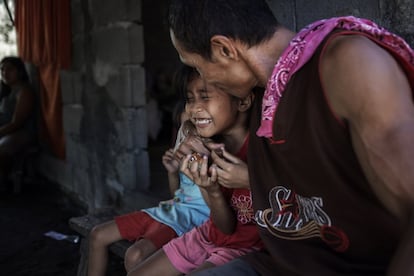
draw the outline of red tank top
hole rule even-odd
[[[205,223],[209,223],[209,238],[215,245],[220,246],[234,248],[252,248],[259,249],[263,248],[263,244],[260,239],[257,227],[254,220],[254,210],[253,212],[251,193],[249,189],[229,189],[223,188],[223,193],[230,203],[237,217],[237,223],[235,231],[229,235],[222,233],[210,219]],[[246,162],[248,142],[249,140],[249,135],[248,135],[242,147],[236,155],[238,157],[245,162]]]

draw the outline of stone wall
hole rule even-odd
[[[382,13],[382,18],[384,23],[388,27],[394,32],[398,34],[408,41],[411,47],[414,47],[414,0],[395,0],[391,1],[387,0],[380,0],[380,5]]]
[[[344,1],[338,0],[314,0],[310,1],[306,0],[266,0],[280,22],[293,30],[297,31],[311,22],[324,18],[349,15],[370,19],[393,32],[397,33],[405,39],[413,48],[414,44],[414,1],[410,0],[363,0],[365,1],[355,0]]]
[[[147,190],[149,186],[149,158],[147,150],[147,131],[144,58],[144,41],[141,14],[141,1],[131,0],[110,1],[90,0],[72,0],[72,43],[73,47],[72,66],[70,70],[61,72],[61,85],[63,108],[63,119],[67,156],[65,161],[56,160],[49,156],[43,156],[43,162],[55,169],[43,171],[46,175],[59,183],[66,191],[70,192],[91,211],[105,207],[122,205],[123,198],[133,193]]]
[[[150,170],[148,148],[147,114],[146,109],[148,84],[145,79],[161,71],[172,73],[178,62],[177,54],[170,43],[168,32],[163,24],[166,5],[164,0],[143,1],[139,0],[72,0],[72,29],[73,63],[70,70],[61,72],[63,112],[67,158],[64,162],[44,153],[39,163],[41,173],[58,184],[79,201],[90,211],[108,207],[121,207],[128,210],[145,206],[150,183]],[[267,0],[270,6],[281,23],[296,31],[315,20],[334,16],[349,15],[369,18],[404,37],[413,47],[414,43],[414,2],[410,0],[351,0],[347,1],[335,0]]]

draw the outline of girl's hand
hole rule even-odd
[[[217,171],[215,166],[208,167],[208,155],[203,155],[201,160],[197,160],[190,162],[192,155],[190,154],[183,159],[181,166],[181,170],[184,174],[189,175],[192,180],[201,188],[205,190],[209,195],[213,195],[217,193],[221,193],[219,185],[217,181]]]
[[[169,173],[174,173],[178,171],[179,167],[179,163],[174,157],[174,150],[172,149],[168,149],[164,154],[162,157],[162,162],[164,166]]]
[[[189,154],[196,152],[201,153],[199,154],[209,155],[209,151],[204,145],[200,137],[193,135],[190,134],[183,140],[176,150],[174,154],[174,158],[180,163],[183,158]]]

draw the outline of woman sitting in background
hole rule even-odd
[[[35,95],[30,83],[27,71],[23,62],[20,58],[9,56],[2,59],[0,63],[1,73],[0,111],[0,190],[6,191],[8,175],[12,167],[14,158],[21,152],[36,142],[35,127]]]

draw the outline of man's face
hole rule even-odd
[[[175,37],[172,31],[170,33],[172,42],[178,53],[182,62],[187,65],[197,69],[203,79],[206,81],[207,85],[211,85],[215,88],[240,98],[243,98],[250,94],[252,88],[257,85],[257,80],[243,61],[236,61],[228,59],[224,63],[221,58],[220,61],[216,61],[213,55],[212,61],[207,60],[200,55],[186,51],[180,44],[180,43]]]

